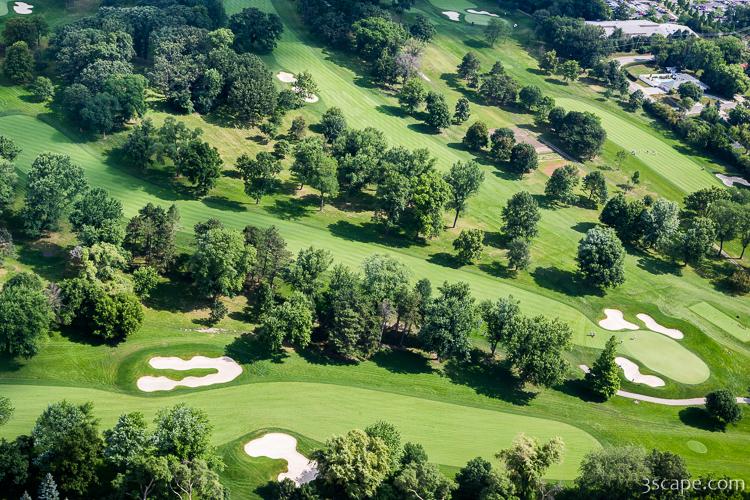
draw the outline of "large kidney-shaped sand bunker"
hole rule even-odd
[[[184,371],[195,369],[216,369],[216,373],[198,377],[194,376],[189,376],[179,380],[174,380],[165,376],[142,376],[137,381],[137,386],[141,391],[150,392],[171,390],[179,386],[189,387],[193,388],[225,383],[232,381],[242,373],[242,368],[236,361],[229,357],[210,358],[203,356],[195,356],[188,360],[177,357],[152,357],[148,364],[155,369],[166,369]]]
[[[273,459],[281,459],[287,462],[287,471],[278,475],[277,480],[282,481],[287,478],[291,479],[297,486],[312,481],[317,477],[318,472],[316,462],[308,460],[305,456],[297,451],[297,442],[294,437],[283,433],[268,433],[245,444],[244,449],[245,453],[252,457],[267,457]]]
[[[646,385],[650,387],[661,387],[665,385],[665,381],[656,376],[650,375],[645,375],[640,373],[639,365],[623,357],[616,357],[615,360],[616,364],[623,370],[625,378],[633,383]]]
[[[615,309],[604,309],[605,319],[599,320],[599,326],[604,329],[612,331],[625,330],[637,330],[640,328],[636,324],[626,321],[622,311]]]
[[[650,330],[667,336],[674,339],[679,340],[684,338],[684,334],[678,329],[668,328],[663,326],[657,322],[650,316],[643,313],[641,313],[636,315],[637,318],[644,323],[646,327]]]

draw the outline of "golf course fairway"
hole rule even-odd
[[[565,441],[565,461],[549,469],[549,477],[553,479],[573,479],[583,456],[600,445],[592,436],[573,426],[556,421],[470,407],[375,391],[328,384],[285,382],[252,384],[192,392],[188,391],[175,396],[139,397],[93,389],[34,385],[1,385],[0,392],[15,402],[17,409],[12,419],[0,429],[5,438],[29,432],[28,424],[50,403],[64,399],[77,403],[94,402],[96,414],[104,428],[113,425],[120,414],[138,409],[150,420],[160,408],[184,402],[207,411],[214,426],[213,440],[218,445],[231,441],[254,429],[263,428],[285,428],[322,442],[332,434],[343,433],[354,427],[363,427],[378,419],[389,421],[398,428],[404,440],[423,443],[432,460],[442,465],[461,466],[473,457],[480,456],[490,459],[500,450],[509,446],[519,432],[545,440],[559,435]]]

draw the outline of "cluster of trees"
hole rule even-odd
[[[402,443],[399,431],[392,424],[380,421],[363,430],[355,429],[343,435],[333,436],[326,441],[323,448],[312,453],[320,472],[317,479],[298,488],[289,479],[274,485],[273,498],[280,500],[299,500],[307,498],[397,498],[470,500],[492,498],[519,498],[524,499],[561,498],[622,499],[640,497],[643,491],[643,478],[649,478],[655,484],[677,484],[692,477],[682,457],[671,452],[656,449],[646,450],[636,445],[610,446],[590,452],[584,456],[576,480],[567,485],[547,482],[544,477],[550,467],[561,462],[566,451],[562,438],[556,437],[544,442],[520,433],[508,448],[499,451],[494,457],[500,461],[499,467],[483,457],[472,458],[457,472],[452,480],[444,476],[435,465],[429,462],[427,453],[419,443]],[[710,477],[702,477],[704,485]]]
[[[557,15],[551,15],[549,11],[541,10],[535,13],[534,18],[536,25],[536,35],[548,48],[556,51],[557,56],[565,60],[577,60],[583,68],[593,68],[597,63],[615,50],[615,44],[612,39],[606,37],[604,29],[599,26],[586,24],[582,18],[565,17]]]
[[[0,293],[0,305],[5,319],[0,336],[2,343],[2,351],[10,355],[29,358],[37,353],[53,321],[62,326],[74,326],[78,331],[108,341],[121,340],[139,328],[143,317],[139,298],[135,294],[136,282],[125,274],[130,256],[124,245],[126,234],[122,227],[122,205],[101,188],[89,188],[83,176],[83,170],[64,155],[42,153],[34,161],[29,172],[24,204],[20,212],[26,234],[33,238],[49,231],[56,230],[61,220],[66,217],[79,243],[69,254],[69,278],[45,285],[39,277],[31,273],[21,273],[11,278]],[[2,138],[0,142],[5,157],[12,157],[20,151],[9,138]],[[10,200],[15,195],[11,186],[3,179]],[[13,246],[9,233],[4,239],[7,245]]]
[[[750,88],[750,80],[741,65],[747,62],[748,56],[748,51],[743,41],[733,36],[710,39],[692,37],[681,39],[670,39],[660,38],[652,39],[651,48],[658,64],[663,67],[674,66],[679,68],[698,72],[701,79],[715,92],[731,98],[736,94],[742,94]]]
[[[319,191],[322,210],[326,195],[333,198],[341,192],[349,196],[357,196],[366,187],[374,185],[376,202],[374,219],[390,231],[397,230],[411,236],[435,237],[444,230],[443,214],[446,207],[456,210],[454,221],[465,208],[467,199],[478,191],[484,176],[476,163],[456,164],[447,175],[441,176],[435,168],[435,160],[424,148],[412,151],[399,147],[389,147],[382,132],[370,127],[360,130],[347,128],[341,112],[335,108],[326,112],[321,123],[326,141],[317,137],[304,138],[295,145],[291,170],[301,189],[305,184]],[[246,188],[252,191],[258,189],[250,183],[269,185],[278,169],[269,155],[257,155],[251,176],[246,174]],[[261,162],[268,164],[268,168],[262,167]]]
[[[750,242],[750,217],[748,210],[748,196],[741,191],[711,187],[687,195],[684,201],[686,210],[681,212],[676,203],[662,199],[628,199],[621,193],[610,199],[604,207],[600,216],[601,221],[615,230],[620,238],[627,243],[655,249],[687,263],[699,264],[706,255],[710,253],[714,243],[718,244],[719,256],[725,242],[738,239],[744,250]]]
[[[452,480],[445,476],[435,464],[429,462],[428,455],[421,444],[402,441],[398,429],[388,422],[379,421],[362,430],[354,429],[343,435],[334,435],[326,441],[323,448],[315,451],[312,457],[317,461],[319,473],[317,479],[298,488],[288,479],[273,486],[273,498],[280,500],[296,500],[306,498],[419,498],[467,500],[481,498],[535,498],[536,493],[551,488],[542,477],[549,467],[561,461],[565,446],[559,437],[544,443],[522,434],[517,437],[509,448],[499,451],[496,456],[505,465],[499,470],[489,461],[480,457],[474,458],[461,468]]]
[[[222,2],[212,0],[198,4],[189,0],[146,0],[135,6],[103,6],[93,15],[57,28],[49,39],[49,49],[37,57],[52,59],[61,83],[55,96],[55,106],[83,129],[104,134],[122,127],[124,123],[142,116],[146,110],[145,93],[148,85],[162,93],[168,104],[178,111],[208,113],[220,108],[225,119],[244,125],[258,125],[265,119],[278,124],[286,111],[301,106],[303,101],[293,89],[277,92],[272,75],[260,58],[252,52],[262,53],[273,50],[284,28],[276,14],[266,14],[255,8],[247,8],[227,18]],[[39,25],[35,32],[21,36],[16,34],[10,60],[6,59],[6,73],[11,72],[14,81],[31,81],[33,64],[29,65],[30,42],[46,33],[46,27]],[[50,80],[43,78],[34,82],[33,91],[39,98],[47,98],[52,91]],[[145,66],[144,76],[135,70],[135,61]]]
[[[426,17],[421,14],[415,17],[412,24],[407,26],[398,21],[395,15],[411,7],[413,0],[399,0],[384,4],[372,1],[354,2],[343,0],[326,1],[322,0],[303,0],[298,3],[298,8],[303,20],[312,32],[334,47],[349,50],[364,61],[368,65],[373,78],[382,83],[391,84],[407,79],[418,74],[424,44],[429,42],[434,36],[437,30]]]
[[[158,411],[151,428],[140,412],[122,414],[112,428],[101,431],[91,403],[78,405],[64,400],[49,405],[40,415],[29,435],[21,435],[11,441],[0,439],[0,489],[5,497],[30,499],[29,490],[40,500],[57,500],[61,498],[105,498],[113,495],[124,498],[162,498],[187,496],[218,499],[229,497],[217,474],[225,467],[222,460],[210,443],[212,426],[205,412],[181,404]]]
[[[711,106],[706,106],[698,117],[688,117],[664,103],[655,101],[643,101],[643,109],[673,130],[680,137],[696,149],[708,152],[736,166],[746,172],[750,172],[750,156],[747,151],[750,146],[750,108],[739,106],[729,114],[727,122],[720,117],[717,107]]]
[[[599,118],[591,112],[566,112],[563,108],[555,106],[555,100],[542,94],[540,87],[531,85],[520,88],[515,80],[506,73],[501,62],[496,62],[488,73],[480,73],[481,63],[474,53],[470,52],[463,57],[457,69],[458,76],[467,83],[468,88],[474,88],[487,104],[499,106],[503,105],[516,104],[526,112],[534,114],[536,124],[549,129],[567,152],[584,160],[592,158],[599,153],[607,137]],[[537,157],[534,148],[529,144],[516,144],[513,132],[509,129],[497,128],[490,136],[486,123],[476,122],[468,128],[464,141],[468,148],[475,151],[480,151],[488,147],[492,158],[499,163],[509,162],[509,168],[520,174],[529,172],[537,167]],[[545,57],[549,64],[544,66],[546,71],[554,72],[557,67],[557,59],[555,53],[551,51]],[[456,116],[459,117],[459,106],[467,111],[462,120],[468,119],[468,102],[465,106],[459,101],[456,108]],[[572,72],[576,76],[580,71],[574,62]],[[564,73],[570,73],[571,69],[566,69]]]
[[[38,52],[42,37],[46,36],[49,31],[49,26],[43,17],[32,15],[30,16],[19,16],[8,19],[3,28],[2,35],[5,47],[5,59],[3,65],[3,73],[12,82],[18,84],[31,83],[35,75],[37,62],[35,57]]]
[[[530,13],[560,16],[575,18],[582,18],[586,20],[605,20],[614,17],[615,12],[610,7],[604,0],[533,0],[529,1],[513,0],[511,3],[518,8]]]
[[[198,128],[192,130],[172,117],[168,117],[161,127],[156,128],[150,119],[144,120],[133,128],[122,148],[123,153],[127,161],[137,168],[144,170],[149,167],[169,161],[173,167],[175,176],[182,176],[192,183],[196,196],[204,196],[214,187],[220,175],[223,162],[216,148],[201,140],[202,130]]]

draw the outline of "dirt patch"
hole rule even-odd
[[[551,176],[554,171],[559,168],[569,163],[564,160],[553,160],[555,161],[550,161],[544,164],[544,166],[540,169],[546,176]]]
[[[554,151],[539,139],[538,135],[531,131],[517,127],[510,128],[513,132],[517,142],[524,142],[532,145],[538,154],[551,153]]]

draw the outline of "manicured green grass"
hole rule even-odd
[[[556,421],[463,406],[394,394],[323,383],[278,382],[250,384],[155,398],[144,398],[92,389],[26,385],[3,386],[3,394],[11,399],[17,408],[15,418],[1,430],[7,436],[29,431],[26,424],[42,411],[49,401],[65,399],[75,402],[95,401],[98,415],[104,427],[113,425],[118,415],[136,408],[150,419],[159,408],[184,401],[207,412],[214,426],[213,439],[216,444],[232,441],[252,430],[269,427],[288,428],[320,442],[333,434],[345,432],[354,427],[362,428],[378,419],[384,419],[397,426],[405,440],[423,443],[432,460],[440,464],[459,466],[477,455],[491,458],[499,450],[508,446],[520,431],[545,440],[560,435],[567,444],[565,462],[550,469],[549,478],[572,479],[584,454],[599,446],[594,438],[573,426]]]
[[[694,312],[744,343],[750,341],[750,329],[706,302],[699,302],[689,308]]]
[[[244,445],[250,441],[270,432],[280,432],[292,435],[297,439],[297,449],[304,455],[309,457],[312,451],[322,446],[322,443],[282,428],[272,428],[270,429],[259,429],[221,446],[219,450],[227,466],[221,475],[223,484],[229,488],[232,498],[263,498],[268,482],[277,480],[279,474],[287,471],[287,463],[283,460],[278,460],[262,457],[250,457],[244,451]]]
[[[281,462],[245,457],[241,446],[262,429],[278,428],[296,435],[307,452],[331,434],[386,418],[397,424],[406,439],[422,442],[443,470],[452,470],[478,453],[489,458],[520,431],[545,437],[561,433],[568,444],[565,461],[550,477],[570,479],[583,452],[598,445],[635,444],[682,453],[694,475],[710,472],[750,478],[745,452],[750,444],[750,423],[745,422],[723,434],[706,430],[699,410],[663,407],[616,398],[605,404],[587,402],[575,382],[531,396],[515,386],[505,368],[441,366],[417,353],[387,351],[360,365],[342,365],[309,352],[291,353],[281,360],[264,359],[247,347],[232,350],[238,335],[253,329],[241,312],[243,300],[232,301],[232,314],[220,323],[223,334],[197,333],[208,306],[192,297],[181,283],[163,283],[148,303],[143,329],[118,346],[92,345],[74,336],[55,333],[36,358],[28,361],[0,359],[0,393],[10,395],[19,411],[1,431],[5,436],[29,431],[43,405],[66,396],[77,401],[92,399],[104,425],[110,425],[120,411],[144,410],[149,416],[160,407],[182,401],[208,409],[217,429],[214,438],[229,466],[223,475],[236,499],[258,496],[256,489],[281,471]],[[215,216],[231,227],[277,225],[292,251],[311,245],[331,250],[336,261],[355,266],[373,252],[393,254],[413,271],[413,278],[429,277],[435,286],[446,281],[467,281],[478,300],[512,294],[521,301],[524,313],[557,316],[571,325],[576,346],[569,360],[590,365],[610,334],[596,325],[604,307],[616,307],[631,315],[643,312],[686,333],[679,342],[651,332],[622,332],[620,352],[667,379],[667,387],[654,389],[624,382],[625,389],[666,397],[695,397],[722,386],[744,395],[750,373],[750,349],[710,322],[704,325],[688,305],[700,300],[718,304],[729,313],[750,318],[750,302],[723,294],[705,270],[678,267],[649,253],[631,251],[626,260],[626,284],[603,294],[577,281],[574,257],[579,238],[597,222],[598,211],[574,207],[545,207],[543,193],[553,159],[521,180],[479,155],[487,179],[456,228],[427,243],[385,237],[371,222],[371,204],[340,200],[318,213],[313,195],[295,192],[289,184],[257,205],[247,198],[231,168],[238,155],[272,148],[256,138],[257,130],[223,127],[214,117],[178,116],[191,127],[201,126],[207,141],[219,148],[226,165],[226,174],[206,199],[198,200],[176,188],[168,172],[142,172],[122,164],[115,153],[126,133],[95,140],[81,138],[71,124],[62,124],[42,105],[29,101],[25,89],[3,85],[0,89],[0,133],[13,137],[25,150],[16,163],[23,177],[37,153],[50,151],[68,154],[85,169],[90,185],[104,187],[122,201],[128,217],[146,203],[177,204],[182,216],[177,240],[181,250],[190,251],[193,224]],[[286,0],[226,0],[229,14],[251,5],[281,15],[286,29],[276,51],[263,57],[273,72],[309,70],[319,85],[321,101],[289,114],[285,127],[296,114],[315,124],[328,106],[342,107],[351,127],[373,126],[383,131],[391,145],[428,149],[443,172],[455,162],[475,158],[460,144],[467,126],[479,119],[491,126],[533,127],[532,118],[513,109],[488,108],[452,77],[464,53],[475,50],[486,70],[498,59],[522,85],[535,84],[569,110],[582,103],[602,116],[610,137],[600,160],[579,166],[582,173],[613,164],[616,152],[627,147],[656,150],[658,155],[628,157],[619,169],[603,169],[612,194],[638,169],[644,179],[633,195],[655,194],[678,201],[696,186],[717,185],[711,173],[724,167],[692,154],[641,114],[630,114],[578,81],[568,85],[542,74],[523,45],[528,41],[529,20],[515,11],[508,19],[519,25],[512,38],[492,49],[484,44],[481,27],[446,19],[440,10],[498,10],[494,2],[482,1],[440,7],[421,0],[413,12],[427,13],[438,28],[436,40],[425,48],[423,69],[429,88],[445,95],[451,107],[462,95],[472,100],[472,118],[437,135],[421,126],[421,116],[407,116],[399,109],[393,90],[373,86],[360,63],[347,55],[321,47],[300,23],[294,2]],[[243,364],[243,375],[226,385],[143,395],[134,386],[139,375],[165,373],[148,367],[151,356],[215,356],[228,353]],[[532,268],[516,275],[507,270],[499,231],[501,207],[511,195],[524,189],[543,203],[539,235],[532,243]],[[24,245],[18,258],[7,261],[10,270],[33,269],[52,281],[65,276],[64,257],[74,240],[65,227],[48,246]],[[472,227],[487,231],[489,246],[478,264],[459,267],[452,258],[452,242],[460,230]],[[169,115],[156,103],[149,116],[159,124]],[[57,257],[42,257],[44,248],[54,248]]]
[[[626,332],[618,336],[622,341],[618,351],[630,357],[637,359],[653,371],[666,376],[678,382],[686,384],[699,384],[708,379],[710,375],[709,367],[697,356],[684,347],[680,342],[655,332],[644,330],[631,332]]]
[[[569,110],[584,111],[590,111],[601,118],[603,126],[607,132],[608,140],[612,141],[629,153],[633,153],[654,172],[676,185],[686,193],[692,192],[711,185],[719,186],[720,182],[713,174],[707,171],[700,165],[684,155],[677,152],[673,146],[662,140],[656,135],[626,122],[611,113],[590,105],[586,102],[570,99],[559,99],[557,103]]]

